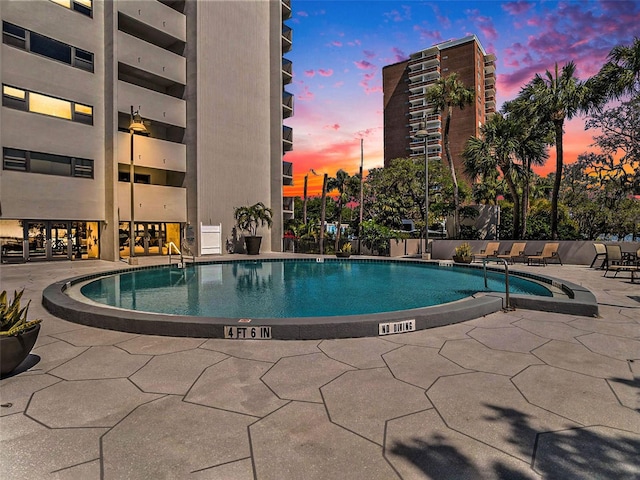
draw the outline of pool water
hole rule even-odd
[[[504,273],[488,272],[488,289],[484,287],[483,271],[479,269],[443,267],[421,263],[382,261],[304,261],[282,260],[220,263],[189,266],[184,269],[169,266],[123,273],[101,278],[81,287],[82,294],[94,301],[119,308],[167,314],[230,318],[282,318],[339,316],[378,313],[417,308],[446,303],[468,297],[478,292],[492,291],[505,293]],[[551,296],[551,292],[540,284],[510,275],[510,293]]]

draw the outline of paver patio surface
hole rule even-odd
[[[526,310],[496,313],[464,323],[416,332],[373,338],[305,341],[251,341],[162,337],[101,330],[71,323],[51,315],[40,305],[42,290],[55,281],[97,271],[114,270],[122,265],[99,261],[1,265],[0,290],[25,290],[25,299],[31,299],[30,316],[43,319],[40,335],[30,357],[17,372],[0,380],[0,476],[1,480],[76,479],[80,480],[161,479],[281,480],[502,479],[640,479],[640,284],[631,284],[628,278],[602,278],[602,272],[583,266],[513,267],[558,277],[591,289],[599,304],[599,319]],[[144,259],[140,263],[166,262],[166,258]]]

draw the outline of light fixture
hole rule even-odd
[[[131,122],[129,128],[130,132],[134,133],[145,134],[149,133],[143,122],[142,118],[139,113],[139,111],[133,111],[133,107],[131,107]]]
[[[424,143],[425,169],[425,241],[424,256],[426,259],[430,259],[429,250],[429,227],[428,223],[429,203],[429,173],[428,166],[427,143],[428,131],[426,130],[426,126],[424,122],[420,122],[419,127],[415,134],[415,138],[423,139]]]

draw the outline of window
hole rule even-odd
[[[92,15],[92,0],[50,0],[53,2],[60,5],[88,16],[91,17]]]
[[[93,54],[87,51],[82,50],[74,47],[74,55],[73,66],[89,71],[93,73]]]
[[[29,48],[31,52],[39,54],[67,64],[71,64],[71,48],[70,46],[58,41],[30,31],[30,39]]]
[[[26,44],[27,30],[9,23],[3,21],[3,43],[17,47],[22,49],[26,49]]]
[[[93,53],[75,47],[7,22],[3,22],[3,43],[73,66],[93,73],[94,63],[94,57]]]
[[[93,125],[92,107],[71,101],[21,89],[7,85],[3,85],[3,106],[15,109],[27,111],[69,120],[89,125]]]
[[[27,171],[27,159],[26,152],[22,150],[13,149],[9,148],[4,148],[3,165],[3,170]]]
[[[89,159],[84,159],[40,152],[34,152],[5,147],[3,150],[3,170],[10,170],[61,176],[68,176],[84,178],[93,178],[94,168],[94,161]]]

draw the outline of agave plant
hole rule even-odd
[[[15,291],[12,301],[7,301],[7,292],[3,290],[0,294],[0,336],[15,336],[31,328],[42,321],[41,319],[29,321],[27,319],[28,309],[30,304],[30,300],[25,307],[21,308],[20,303],[24,290],[19,292]]]

